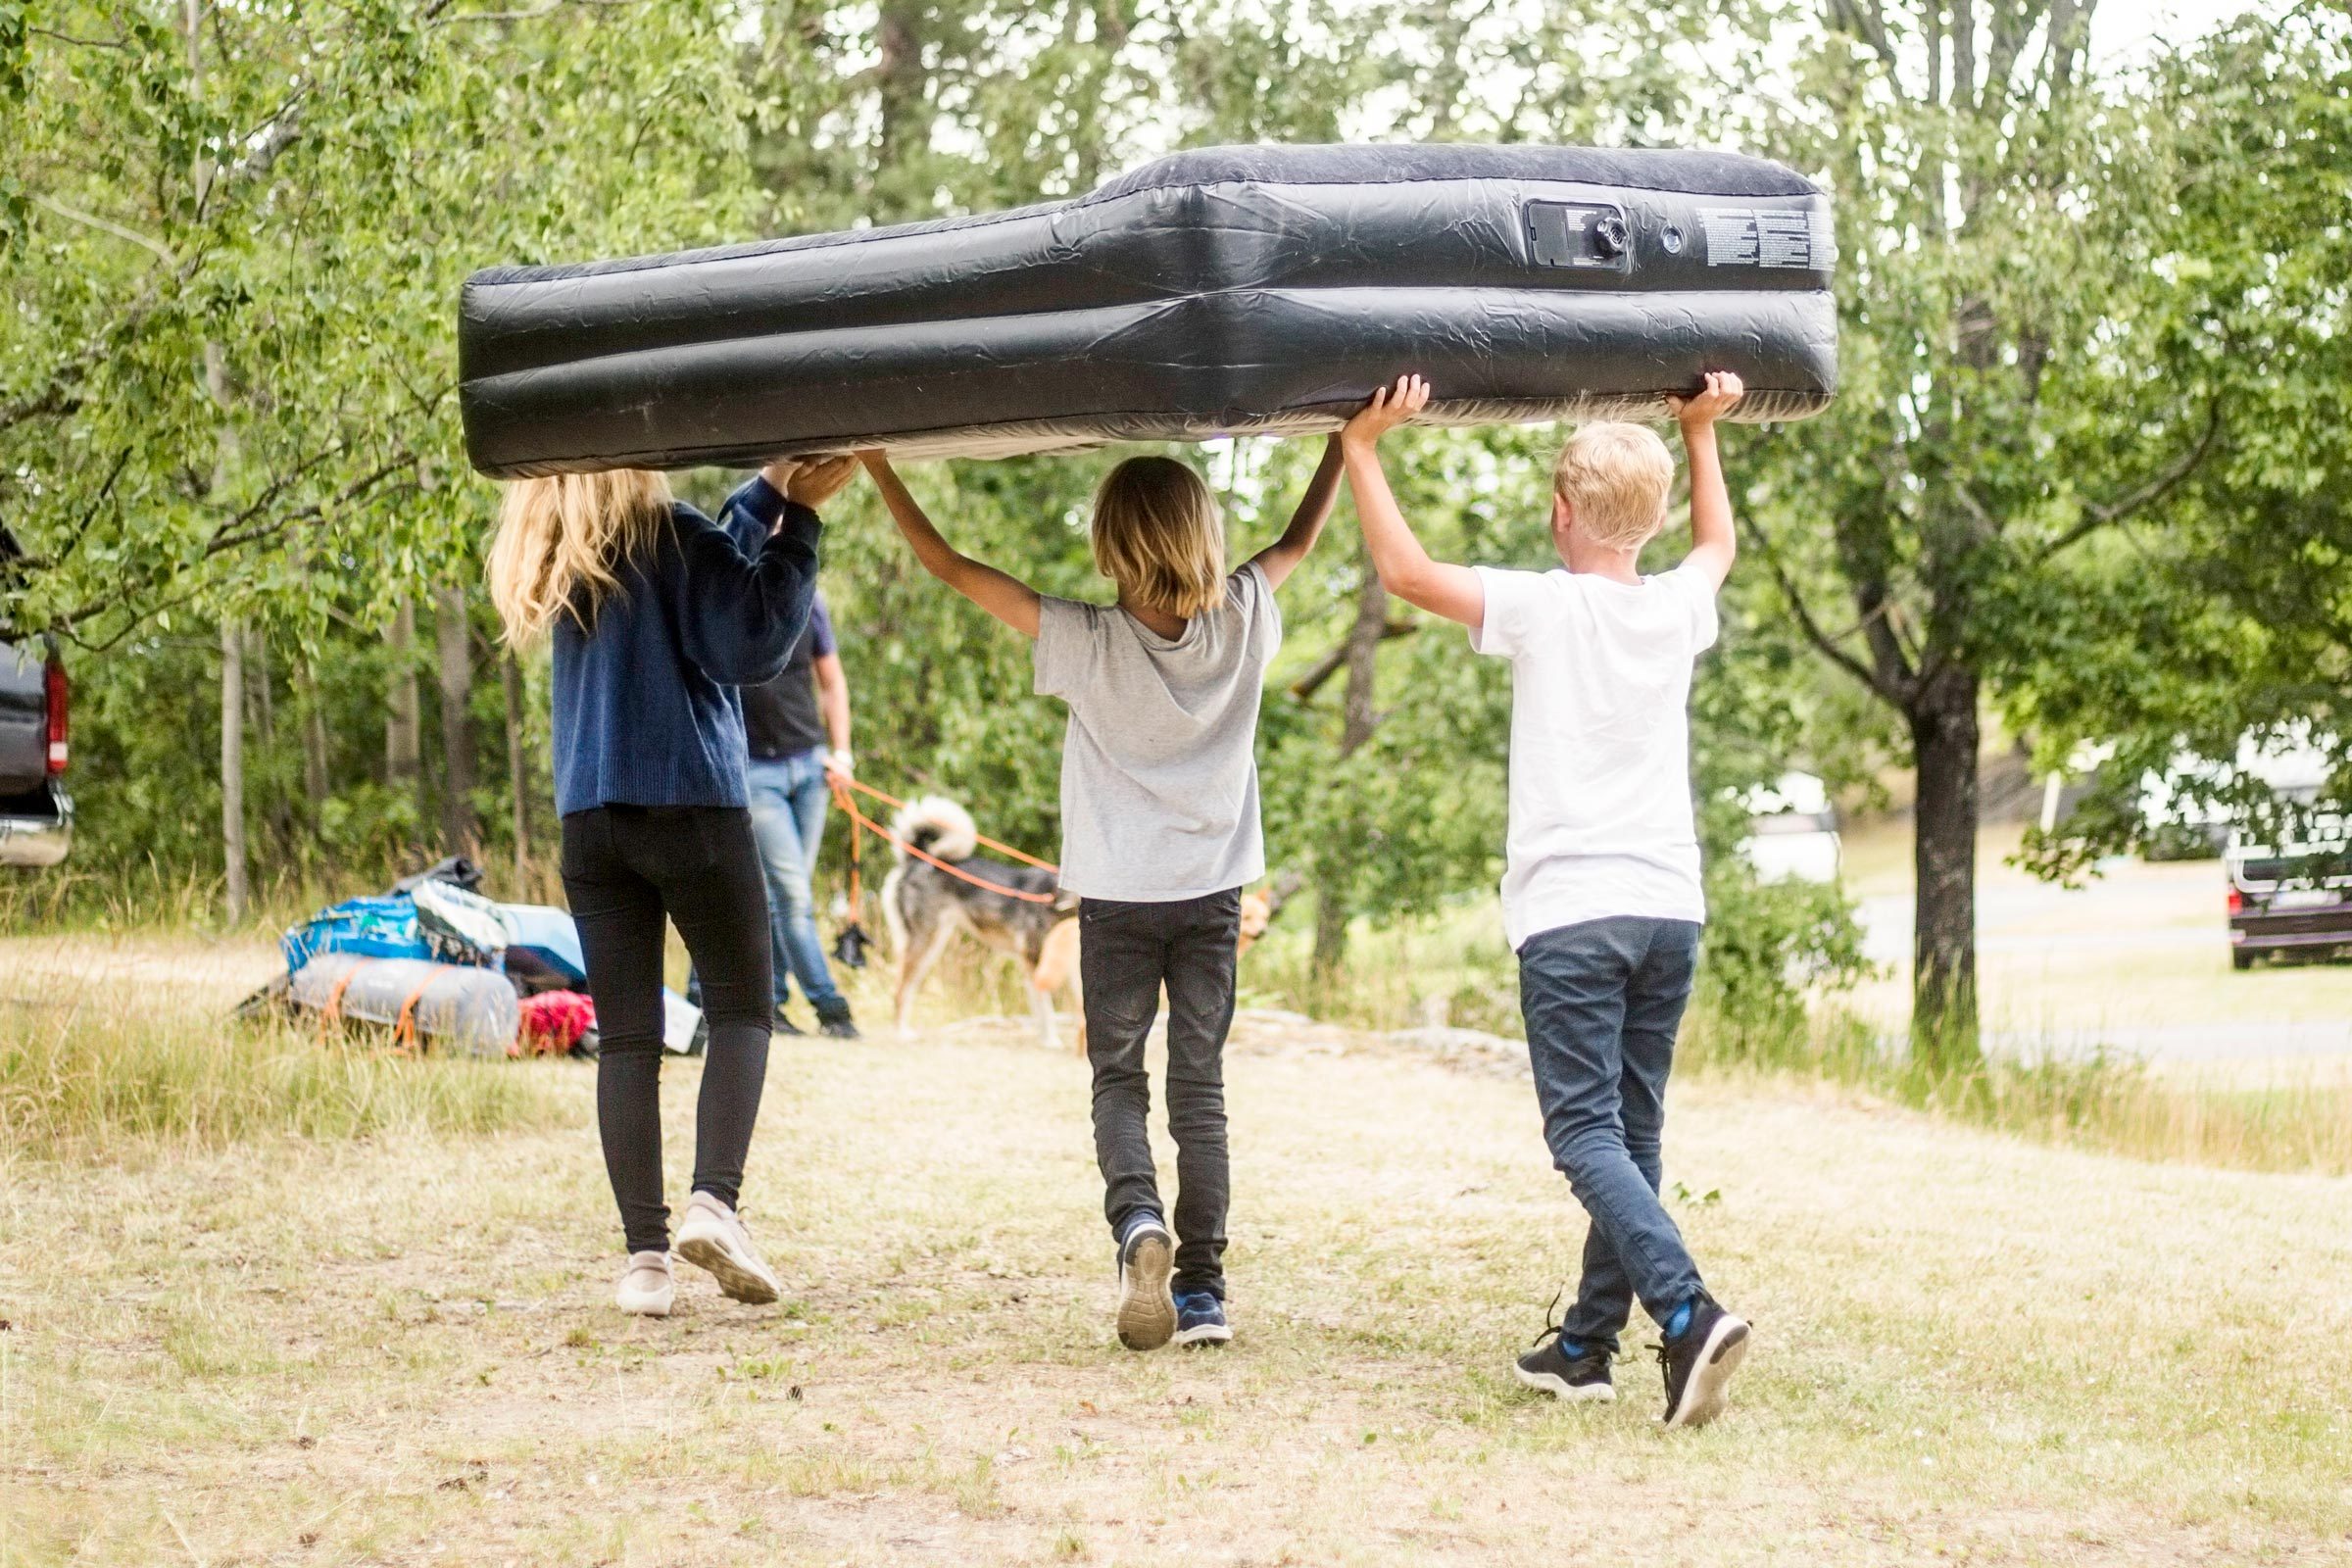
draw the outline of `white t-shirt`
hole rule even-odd
[[[1164,639],[1116,607],[1045,597],[1034,653],[1035,691],[1064,700],[1070,714],[1062,758],[1062,888],[1085,898],[1146,903],[1178,901],[1238,888],[1264,876],[1264,857],[1254,747],[1265,671],[1282,641],[1282,623],[1270,584],[1254,562],[1230,574],[1223,604],[1190,620],[1179,638]]]
[[[1511,661],[1513,674],[1506,867],[1501,890],[1507,939],[1514,951],[1539,932],[1596,918],[1629,915],[1702,921],[1704,909],[1689,770],[1688,705],[1693,660],[1718,634],[1714,588],[1703,573],[1688,565],[1632,585],[1590,574],[1477,568],[1485,596],[1483,624],[1471,634],[1474,650]]]

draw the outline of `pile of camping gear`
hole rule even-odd
[[[322,1033],[339,1025],[389,1032],[395,1048],[491,1057],[568,1054],[594,1056],[599,1041],[577,929],[568,911],[554,906],[498,903],[479,893],[480,869],[460,856],[399,882],[383,895],[349,899],[320,910],[281,939],[288,972],[247,1000],[240,1012],[315,1015]],[[698,1054],[706,1037],[700,1008],[665,990],[664,1045],[675,1054]]]

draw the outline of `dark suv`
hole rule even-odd
[[[2232,966],[2243,971],[2262,954],[2303,953],[2314,956],[2339,956],[2352,951],[2352,838],[2343,819],[2326,815],[2311,822],[2308,841],[2278,846],[2242,844],[2233,839],[2224,858],[2229,874],[2228,910]]]
[[[63,860],[70,850],[73,807],[61,781],[68,762],[69,681],[53,641],[46,638],[12,638],[0,624],[0,865],[48,866]],[[15,540],[0,528],[0,571],[18,555]]]

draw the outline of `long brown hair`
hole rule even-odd
[[[671,497],[666,478],[661,472],[626,469],[588,474],[562,474],[524,479],[508,484],[488,563],[491,593],[509,643],[521,648],[537,643],[565,612],[589,622],[603,600],[619,586],[618,568],[649,552],[667,518]]]
[[[1097,491],[1091,532],[1095,564],[1142,608],[1188,619],[1219,606],[1225,594],[1225,539],[1221,514],[1209,487],[1193,468],[1169,457],[1151,456],[1128,459],[1114,466]]]

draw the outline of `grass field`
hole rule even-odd
[[[1565,1409],[1514,1389],[1504,1371],[1574,1257],[1584,1225],[1541,1149],[1530,1092],[1501,1056],[1446,1066],[1390,1041],[1261,1013],[1240,1030],[1230,1069],[1238,1165],[1232,1263],[1240,1340],[1230,1350],[1135,1356],[1115,1348],[1081,1063],[1035,1048],[1022,1025],[974,1025],[893,1044],[787,1043],[775,1056],[747,1208],[788,1284],[781,1310],[737,1307],[697,1278],[668,1322],[624,1320],[607,1304],[618,1241],[589,1118],[592,1070],[571,1062],[518,1064],[554,1120],[493,1137],[400,1129],[359,1138],[136,1142],[107,1160],[8,1158],[0,1189],[0,1563],[2331,1563],[2352,1561],[2352,1181],[2161,1166],[2025,1144],[1819,1090],[1705,1078],[1678,1092],[1669,1145],[1669,1189],[1715,1289],[1758,1325],[1730,1419],[1697,1435],[1657,1431],[1654,1366],[1629,1360],[1616,1407]],[[671,1064],[672,1177],[686,1169],[694,1067]],[[231,995],[260,947],[218,953],[212,995]]]

